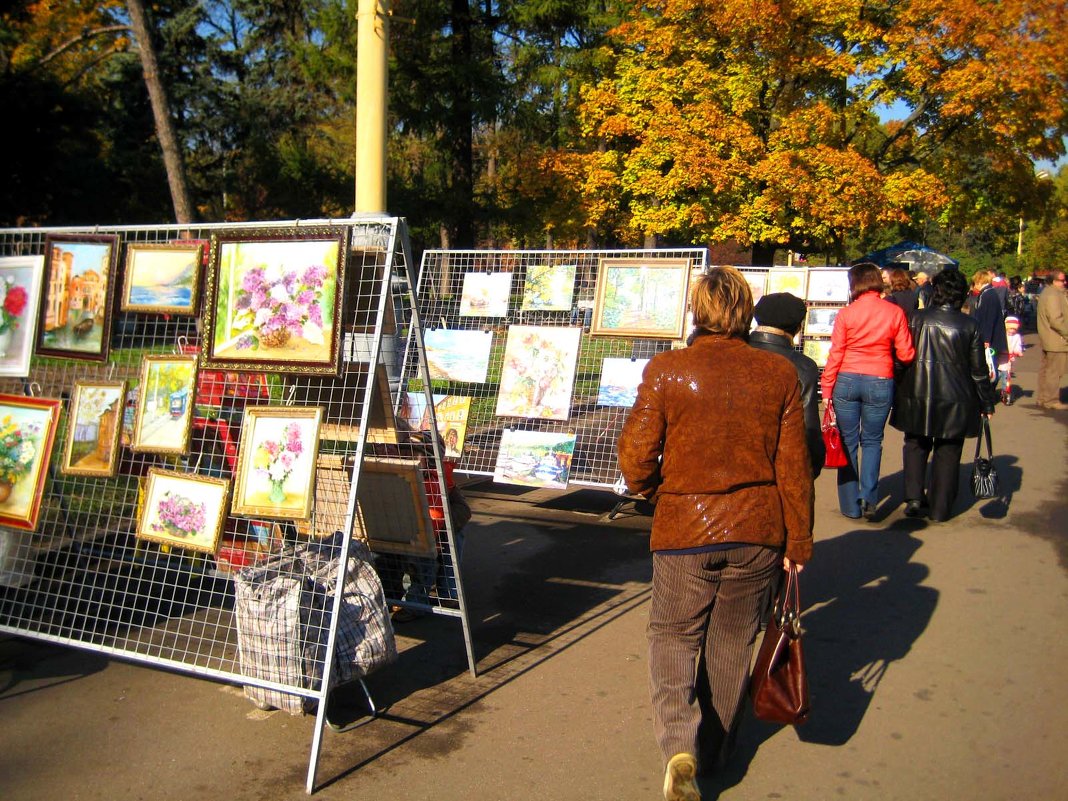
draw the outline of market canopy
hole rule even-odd
[[[889,247],[867,254],[852,263],[871,262],[883,267],[899,265],[911,270],[920,271],[933,275],[948,267],[956,268],[960,266],[958,261],[927,246],[911,241],[903,241]]]

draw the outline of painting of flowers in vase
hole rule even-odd
[[[36,530],[61,406],[60,400],[0,394],[0,524],[31,531]]]
[[[304,520],[310,518],[314,491],[316,462],[323,407],[253,406],[246,408],[242,426],[232,512],[238,515],[284,519]]]
[[[44,256],[18,256],[0,258],[0,375],[23,377],[28,375],[36,332],[37,316],[44,270]]]
[[[137,538],[200,552],[213,553],[217,550],[226,514],[231,480],[155,468],[151,468],[149,472],[136,534]]]
[[[319,228],[284,233],[274,229],[213,235],[207,290],[208,304],[203,352],[206,367],[337,375],[339,367],[339,322],[344,281],[346,228]]]

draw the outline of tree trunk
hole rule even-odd
[[[451,176],[452,180],[453,218],[450,230],[453,246],[460,248],[474,248],[473,169],[473,106],[472,73],[477,67],[473,64],[472,19],[468,0],[451,0],[451,43],[454,65],[467,65],[467,69],[463,71],[463,78],[453,87],[451,112],[448,124],[452,162]]]
[[[767,243],[754,243],[752,250],[752,266],[772,266],[774,262],[774,257],[776,250],[775,244]]]
[[[145,82],[151,105],[158,139],[160,144],[177,223],[184,224],[193,222],[193,207],[184,173],[184,169],[165,90],[160,80],[154,47],[147,24],[142,0],[127,0],[126,4],[130,15],[132,28],[138,44]]]

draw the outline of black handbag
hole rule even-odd
[[[989,499],[996,498],[999,493],[999,484],[997,472],[993,465],[991,435],[988,418],[983,417],[981,427],[977,440],[971,479],[971,483],[973,494],[976,499]],[[981,457],[981,447],[985,435],[987,457]]]
[[[801,637],[798,579],[796,566],[792,566],[777,600],[758,653],[749,688],[754,714],[759,719],[789,725],[803,724],[808,718],[810,712],[809,693]]]

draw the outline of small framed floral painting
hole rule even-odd
[[[196,313],[203,248],[201,243],[178,244],[174,243],[155,244],[129,244],[126,249],[125,284],[120,307],[125,311],[192,315]]]
[[[232,514],[260,517],[305,520],[310,517],[314,495],[316,460],[324,407],[264,406],[248,406],[242,424]]]
[[[28,376],[35,337],[44,268],[44,256],[18,256],[0,258],[0,346],[0,375],[22,377]]]
[[[11,395],[0,395],[0,524],[29,531],[36,530],[61,407],[61,400]]]
[[[136,532],[137,538],[195,551],[213,554],[217,550],[226,516],[231,480],[155,468],[151,468],[148,473],[143,504]]]
[[[213,234],[211,242],[211,257],[207,283],[205,324],[202,351],[204,365],[208,368],[286,372],[337,376],[339,370],[340,326],[346,257],[347,227],[312,227],[305,229],[265,229]]]
[[[137,403],[131,447],[134,451],[167,454],[187,454],[194,405],[197,374],[197,356],[143,356],[137,396]]]
[[[119,442],[125,408],[126,381],[112,382],[78,381],[75,385],[68,416],[67,435],[61,466],[62,472],[68,475],[107,477],[114,476],[118,462]]]
[[[690,265],[690,259],[669,259],[607,258],[600,261],[596,290],[596,296],[590,333],[594,335],[670,339],[680,339],[684,336]]]
[[[114,268],[119,242],[118,235],[78,235],[48,234],[45,243],[45,273],[42,299],[38,313],[35,351],[39,355],[106,361],[110,337]]]

